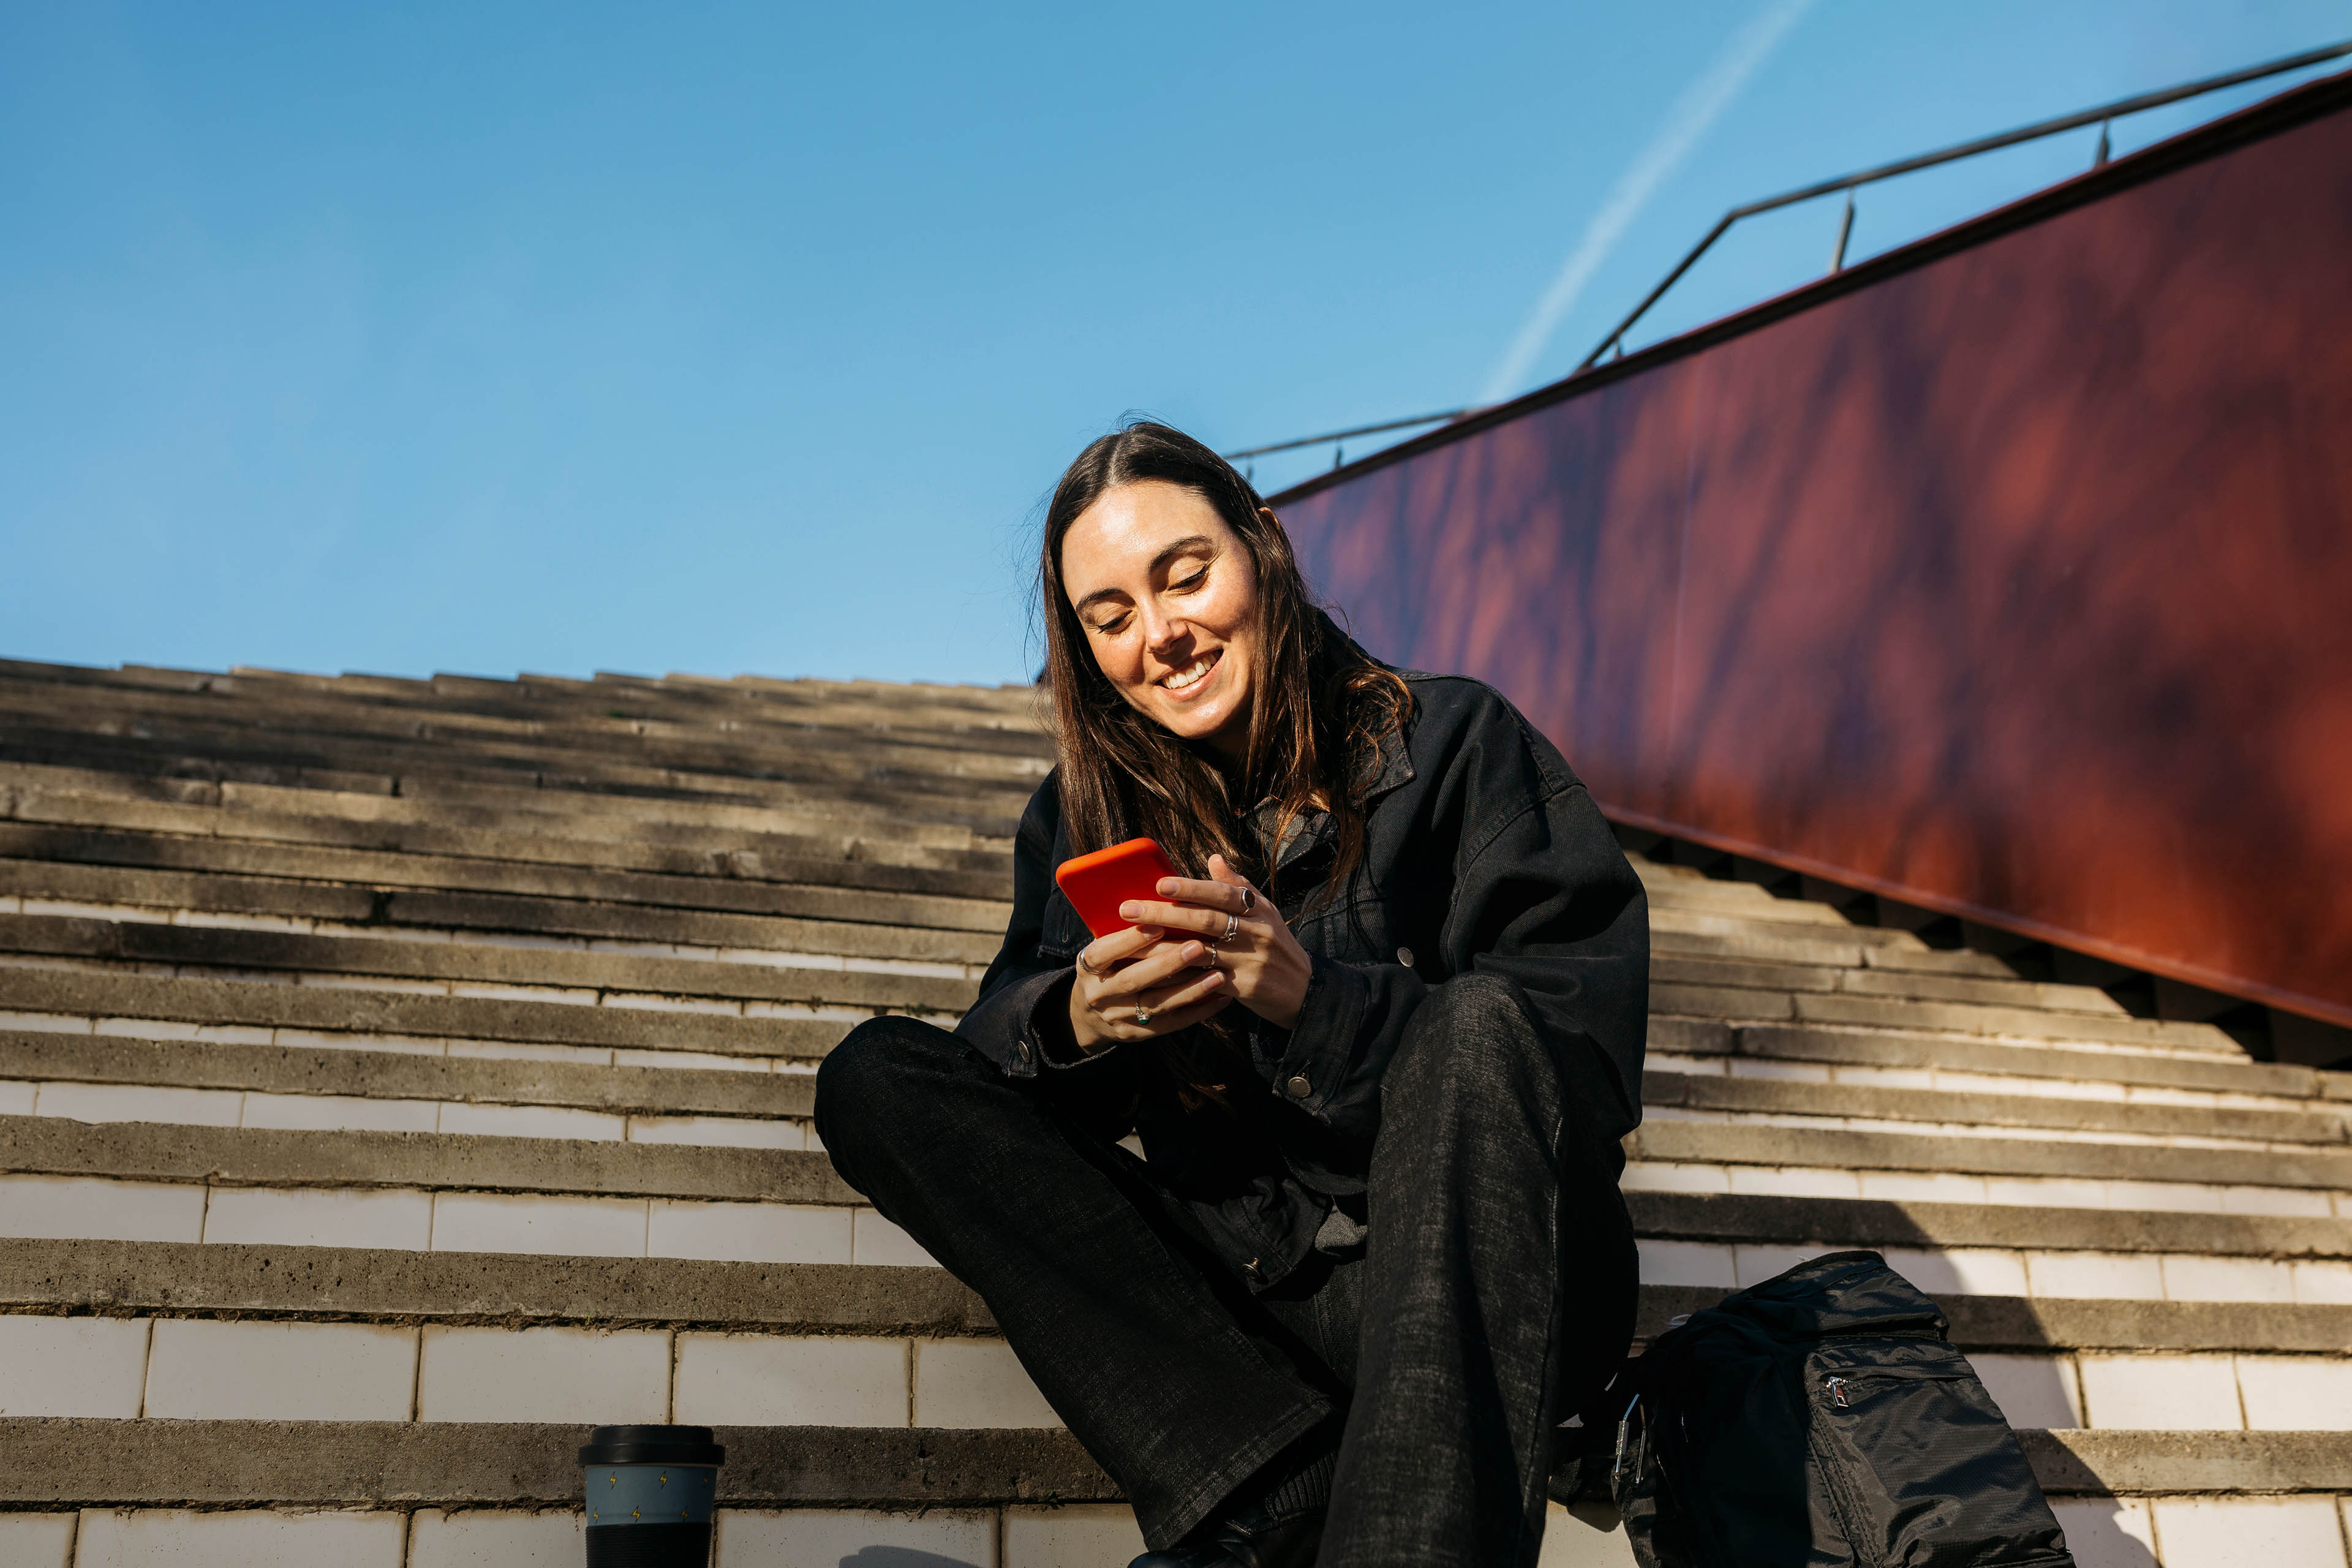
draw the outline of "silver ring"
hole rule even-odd
[[[1227,927],[1223,935],[1214,945],[1221,947],[1234,939],[1238,932],[1239,925],[1239,916],[1229,911]]]
[[[1088,963],[1082,952],[1076,955],[1074,961],[1076,968],[1091,977],[1100,978],[1102,972]]]
[[[1152,1015],[1148,1009],[1139,1006],[1135,1011],[1134,1023],[1139,1026],[1147,1026],[1151,1022]]]
[[[1245,914],[1251,912],[1254,909],[1257,898],[1253,888],[1244,887],[1241,890],[1243,900],[1242,912]]]

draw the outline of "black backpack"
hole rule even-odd
[[[1727,1299],[1656,1338],[1619,1380],[1621,1420],[1611,1486],[1642,1568],[2073,1568],[2063,1536],[2013,1434],[1964,1356],[1949,1342],[1940,1310],[1872,1251],[1827,1254]]]

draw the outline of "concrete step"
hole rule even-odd
[[[1753,1025],[1653,1016],[1648,1062],[1660,1071],[1780,1078],[1820,1082],[2105,1098],[2113,1100],[2278,1110],[2352,1103],[2352,1074],[2195,1054],[2180,1056],[1896,1030]]]
[[[612,766],[562,773],[457,765],[415,765],[395,772],[341,769],[267,756],[244,756],[86,742],[77,736],[72,742],[37,747],[0,742],[0,763],[66,768],[152,779],[260,784],[318,791],[497,804],[526,790],[549,805],[569,798],[610,797],[740,808],[790,807],[809,805],[862,806],[905,814],[914,820],[963,826],[981,833],[1009,834],[1026,793],[1015,787],[977,791],[935,778],[896,779],[845,775],[836,771],[812,777],[761,777]]]
[[[0,670],[0,702],[37,711],[53,704],[86,724],[158,712],[203,714],[235,721],[259,714],[280,724],[362,722],[380,727],[421,727],[459,734],[574,731],[596,735],[634,733],[641,727],[727,735],[796,732],[814,728],[856,731],[876,730],[987,743],[994,736],[1032,740],[1039,731],[1034,688],[1013,688],[975,699],[946,689],[869,687],[862,693],[820,690],[821,682],[781,681],[758,688],[739,682],[685,679],[552,683],[540,677],[516,681],[441,680],[402,690],[362,691],[338,679],[311,684],[271,672],[234,672],[175,689],[114,682],[59,681]]]
[[[360,673],[326,675],[241,665],[225,672],[129,664],[108,667],[0,658],[0,674],[10,679],[103,689],[116,688],[179,693],[265,694],[281,689],[334,693],[358,700],[419,702],[434,707],[494,702],[526,704],[625,698],[651,700],[663,698],[700,708],[729,701],[734,694],[808,707],[868,700],[935,705],[954,710],[1027,712],[1034,702],[1034,687],[921,682],[845,681],[745,676],[720,678],[694,674],[653,677],[603,670],[587,679],[525,673],[510,679],[441,674],[421,679]]]
[[[1792,1118],[1853,1123],[1855,1131],[1909,1131],[1952,1135],[2053,1136],[2186,1146],[2260,1148],[2275,1145],[2345,1146],[2352,1138],[2352,1107],[2295,1108],[2297,1102],[2281,1101],[2275,1109],[2184,1105],[2101,1098],[1991,1092],[1985,1089],[1897,1088],[1791,1078],[1687,1073],[1668,1068],[1646,1072],[1643,1097],[1653,1122],[1674,1116],[1741,1120]],[[1876,1123],[1916,1123],[1916,1127],[1876,1127]]]
[[[643,740],[626,747],[587,747],[540,742],[452,745],[436,737],[309,736],[169,718],[138,721],[130,733],[93,732],[16,713],[0,732],[0,760],[131,773],[179,772],[194,763],[256,782],[362,788],[371,778],[401,784],[426,779],[599,793],[677,793],[688,798],[760,799],[759,780],[772,778],[850,789],[882,787],[939,794],[961,787],[1024,796],[1052,764],[1032,743],[1018,753],[811,735],[797,746],[762,747],[694,738],[667,745]]]
[[[301,1190],[391,1188],[700,1199],[811,1205],[856,1205],[861,1202],[822,1154],[793,1151],[431,1133],[268,1129],[153,1122],[86,1123],[53,1117],[0,1116],[0,1173]]]
[[[995,1336],[997,1324],[979,1297],[940,1268],[419,1251],[358,1247],[22,1238],[0,1240],[0,1311],[53,1313],[65,1321],[90,1317],[177,1316],[530,1327],[715,1329],[779,1334],[950,1338]],[[2182,1347],[2293,1351],[2329,1347],[2326,1340],[2352,1308],[2126,1305],[2118,1307],[2117,1327],[2140,1311]],[[1989,1310],[2007,1349],[2018,1335],[2038,1334],[2033,1312],[2013,1306]],[[1708,1293],[1676,1289],[1657,1296],[1656,1310],[1690,1310],[1685,1300]],[[2067,1322],[2066,1310],[2100,1304],[2057,1303],[2055,1322]],[[2085,1348],[2105,1341],[2050,1342],[2053,1348]],[[2094,1313],[2076,1312],[2092,1335],[2101,1331]]]
[[[1844,1195],[1866,1195],[1856,1184],[1864,1173],[1885,1173],[2024,1179],[2023,1192],[2047,1191],[2052,1206],[2089,1206],[2080,1200],[2096,1187],[2115,1187],[2117,1205],[2231,1211],[2223,1201],[2200,1193],[2216,1187],[2248,1204],[2263,1201],[2258,1194],[2300,1195],[2294,1207],[2235,1211],[2352,1215],[2352,1205],[2334,1210],[2330,1199],[2352,1196],[2352,1152],[2338,1149],[2251,1150],[2101,1142],[1948,1136],[1913,1131],[1856,1131],[1816,1127],[1685,1120],[1652,1120],[1628,1137],[1628,1149],[1645,1183],[1661,1187],[1673,1171],[1674,1190],[1738,1190],[1698,1185],[1696,1172],[1753,1167],[1749,1180],[1786,1183],[1771,1190],[1827,1194],[1820,1183],[1835,1180]],[[1885,1193],[1888,1197],[1941,1197],[1948,1183],[1932,1189]]]
[[[458,800],[190,780],[0,763],[0,813],[24,821],[71,826],[141,827],[194,835],[373,845],[431,832],[484,833],[594,842],[650,843],[709,850],[768,849],[786,858],[856,858],[923,865],[952,865],[961,855],[983,869],[998,864],[1027,795],[1010,789],[997,804],[1004,833],[982,832],[964,821],[925,821],[919,810],[929,797],[908,790],[835,792],[772,806],[699,805],[620,795],[524,787]],[[955,797],[959,818],[972,817],[975,796],[968,790]]]
[[[62,688],[0,679],[0,710],[16,732],[178,743],[199,736],[216,748],[273,748],[326,752],[404,750],[429,743],[442,752],[513,765],[516,759],[618,758],[690,766],[732,765],[751,773],[781,757],[793,763],[831,752],[902,769],[1002,770],[1051,752],[1051,743],[1034,723],[926,722],[917,711],[763,713],[770,704],[745,700],[723,714],[682,719],[647,709],[536,704],[529,716],[507,716],[448,706],[426,711],[284,690],[253,701],[231,693],[177,694]]]
[[[1895,1029],[2108,1047],[2118,1049],[2244,1061],[2244,1050],[2224,1032],[2210,1025],[2049,1009],[1906,999],[1896,997],[1654,983],[1650,990],[1653,1013],[1744,1023],[1791,1022],[1864,1028]]]
[[[201,1506],[258,1502],[323,1508],[398,1499],[403,1505],[579,1504],[583,1487],[575,1451],[590,1436],[587,1423],[80,1420],[0,1419],[0,1449],[17,1458],[0,1476],[0,1503],[16,1507],[112,1507],[158,1502]],[[1114,1500],[1118,1494],[1066,1431],[895,1429],[866,1426],[727,1426],[715,1435],[729,1450],[719,1493],[723,1502],[777,1507],[990,1506],[1042,1501]]]
[[[1652,982],[1660,985],[1722,986],[1760,990],[1847,994],[1979,1004],[2001,1007],[2089,1014],[2108,1017],[2130,1016],[2114,999],[2096,988],[1927,971],[1911,967],[1893,968],[1821,963],[1774,963],[1668,952],[1653,954]]]
[[[288,790],[269,792],[285,803],[268,809],[162,802],[118,794],[44,792],[19,786],[0,814],[26,824],[134,829],[199,837],[574,862],[557,851],[557,844],[597,847],[578,853],[576,862],[660,870],[680,864],[708,866],[730,855],[771,858],[782,864],[832,861],[1009,876],[1009,843],[961,827],[937,826],[927,844],[920,837],[893,837],[886,816],[830,816],[805,810],[754,826],[719,828],[598,810],[593,798],[575,810],[435,804],[399,797],[331,795]],[[341,812],[320,808],[341,801],[400,805],[405,812]]]
[[[1708,917],[1705,930],[1685,929],[1697,923],[1675,908],[1653,909],[1653,955],[1679,955],[1744,962],[1919,970],[1938,973],[2015,981],[2017,973],[2000,957],[1972,950],[1930,948],[1910,932],[1881,928],[1791,928],[1738,917]],[[1638,856],[1628,855],[1629,861],[1641,865]]]
[[[18,800],[17,816],[0,839],[7,854],[22,858],[125,860],[142,843],[215,845],[278,854],[281,865],[310,849],[349,850],[425,858],[510,862],[525,865],[690,878],[720,877],[993,900],[1010,896],[1010,859],[980,869],[845,858],[826,844],[822,854],[789,854],[786,849],[813,847],[808,841],[769,839],[767,848],[713,848],[611,839],[604,840],[322,818],[229,816],[205,808],[107,802],[120,810],[72,812],[84,821],[52,825],[31,818],[43,802]],[[73,847],[107,837],[121,840],[127,849],[115,855],[76,854]]]
[[[1782,931],[1811,932],[1816,930],[1834,933],[1842,940],[1857,940],[1851,933],[1857,929],[1832,906],[1801,900],[1780,900],[1748,884],[1713,882],[1651,884],[1644,882],[1653,907],[1694,915],[1717,915]],[[1637,873],[1646,873],[1647,863],[1636,867]]]
[[[0,1114],[60,1117],[84,1122],[135,1121],[324,1131],[425,1131],[793,1149],[805,1149],[814,1080],[808,1073],[598,1065],[190,1041],[155,1041],[0,1030]],[[765,1068],[765,1061],[745,1061],[742,1069]]]
[[[2352,1303],[2352,1222],[2323,1218],[1738,1194],[1633,1191],[1626,1197],[1641,1242],[1644,1280],[1728,1290],[1756,1284],[1820,1253],[1851,1247],[1874,1248],[1930,1296],[1978,1295],[2137,1300]]]
[[[0,914],[0,953],[27,960],[74,960],[207,977],[207,972],[239,972],[242,977],[280,976],[289,984],[338,984],[355,982],[417,994],[491,994],[592,1005],[634,997],[644,1006],[664,997],[734,1003],[793,1003],[812,1006],[961,1014],[976,994],[976,980],[898,966],[792,963],[790,954],[763,954],[730,962],[497,943],[412,941],[53,916]]]
[[[374,889],[485,893],[889,925],[909,925],[1002,934],[1008,908],[999,897],[912,893],[865,885],[898,869],[877,867],[870,877],[853,862],[827,862],[808,871],[835,880],[798,883],[761,874],[770,868],[729,861],[697,874],[664,874],[575,866],[6,824],[0,824],[0,858],[350,884]]]
[[[270,770],[228,767],[196,759],[182,771],[103,769],[0,759],[0,803],[78,799],[173,805],[230,813],[318,816],[352,821],[433,821],[439,811],[455,812],[459,825],[494,826],[505,819],[634,820],[681,829],[858,835],[900,834],[908,843],[948,847],[997,847],[1008,842],[1017,825],[1018,803],[976,801],[970,792],[842,785],[775,779],[742,781],[759,798],[680,798],[680,792],[572,790],[527,779],[478,783],[365,775],[354,788],[331,787],[317,781],[270,778]]]
[[[1768,940],[1793,945],[1798,952],[1821,944],[1850,945],[1875,952],[1879,948],[1911,960],[1934,952],[1911,932],[1893,929],[1854,925],[1827,905],[1801,905],[1790,900],[1743,901],[1732,910],[1704,901],[1683,901],[1654,894],[1649,901],[1654,932],[1665,931],[1679,939],[1736,938],[1744,941]],[[1782,906],[1826,910],[1831,918],[1801,918],[1793,921],[1778,918],[1776,911]],[[1650,864],[1629,854],[1628,858],[1639,874]],[[1960,965],[1961,973],[1978,966]]]
[[[417,940],[530,940],[551,945],[622,942],[649,949],[658,945],[710,955],[735,950],[984,966],[996,954],[999,933],[931,927],[730,914],[557,898],[389,889],[270,878],[0,859],[0,912],[146,921],[353,936],[376,935]]]
[[[728,1060],[709,1065],[742,1066],[745,1058],[813,1066],[864,1014],[848,1008],[814,1009],[793,1004],[745,1004],[741,1016],[717,1013],[189,978],[159,979],[121,973],[0,965],[0,1028],[148,1038],[203,1038],[246,1044],[341,1047],[454,1056],[483,1055],[627,1065],[685,1064],[682,1057],[650,1058],[644,1053],[683,1053]]]

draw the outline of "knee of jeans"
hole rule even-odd
[[[820,1140],[829,1149],[845,1148],[865,1134],[895,1123],[899,1119],[881,1112],[904,1110],[920,1096],[919,1084],[928,1069],[936,1069],[939,1041],[953,1043],[952,1037],[922,1020],[887,1015],[860,1023],[825,1056],[815,1077],[813,1119]]]
[[[1457,976],[1436,987],[1413,1014],[1391,1074],[1431,1075],[1457,1087],[1490,1086],[1499,1089],[1516,1089],[1530,1073],[1554,1071],[1550,1055],[1538,1034],[1526,993],[1517,982],[1506,976],[1474,972]]]

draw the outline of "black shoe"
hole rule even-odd
[[[1325,1523],[1325,1510],[1319,1508],[1276,1521],[1266,1521],[1261,1510],[1253,1506],[1231,1519],[1203,1527],[1190,1539],[1167,1552],[1149,1552],[1132,1561],[1129,1568],[1311,1568],[1318,1554]]]

